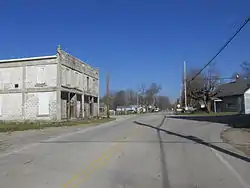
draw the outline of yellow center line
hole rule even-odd
[[[119,149],[120,149],[120,145],[118,146],[117,144],[117,146],[114,151],[113,151],[103,158],[102,159],[88,174],[85,174],[87,175],[83,177],[85,178],[80,179],[76,182],[77,183],[73,185],[74,188],[78,188],[78,187],[89,179],[92,174],[93,174],[103,166],[105,166],[112,157],[115,151]]]
[[[73,176],[63,187],[66,188],[75,181],[82,175],[87,174],[88,171],[92,169],[93,170],[96,165],[104,158],[111,153],[114,148],[117,147],[117,144],[112,147],[103,152],[99,157],[95,159],[82,171]]]
[[[95,159],[82,171],[73,176],[70,180],[63,185],[63,188],[67,188],[74,183],[73,187],[76,188],[81,184],[87,181],[94,172],[99,169],[103,166],[110,160],[114,153],[118,151],[121,147],[121,143],[118,143],[116,144],[110,148],[109,148],[102,153],[99,157]],[[124,137],[123,135],[122,138],[123,139],[119,139],[120,141],[126,139],[129,135],[136,134],[138,131],[138,127],[137,127],[135,132],[134,128],[133,131],[129,132],[128,136]],[[80,178],[81,177],[83,178]]]

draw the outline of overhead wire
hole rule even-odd
[[[208,62],[201,70],[200,68],[200,71],[195,74],[196,75],[192,77],[192,79],[186,81],[190,82],[194,80],[198,75],[200,75],[203,70],[219,55],[228,45],[240,32],[247,24],[250,20],[250,18],[246,19],[245,21],[237,30],[233,35],[233,36],[229,38],[229,39],[218,51]]]

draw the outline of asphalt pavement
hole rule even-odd
[[[228,127],[222,124],[198,121],[184,120],[178,117],[172,118],[159,114],[135,116],[104,124],[99,126],[69,131],[50,138],[38,140],[27,144],[19,148],[0,153],[0,188],[75,188],[179,188],[246,188],[250,186],[250,166],[249,159],[241,153],[222,141],[220,138],[220,132]]]

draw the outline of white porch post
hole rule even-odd
[[[214,112],[217,113],[216,104],[216,100],[214,100]]]

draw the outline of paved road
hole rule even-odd
[[[65,133],[52,138],[31,144],[29,144],[24,147],[0,154],[0,188],[69,188],[73,187],[86,188],[216,188],[247,188],[250,184],[250,166],[249,160],[240,153],[221,141],[219,135],[221,130],[225,128],[223,125],[213,123],[192,121],[166,117],[165,118],[161,115],[145,115],[110,123],[99,126]]]

